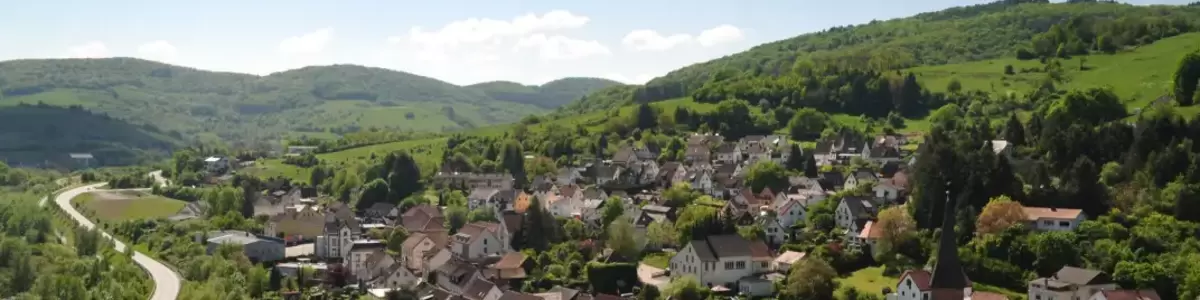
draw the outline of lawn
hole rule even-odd
[[[142,219],[165,218],[176,214],[186,205],[184,201],[136,192],[104,192],[100,194],[93,192],[82,194],[71,200],[72,204],[84,211],[85,215],[102,222],[106,222]]]
[[[1142,107],[1150,101],[1168,93],[1172,83],[1172,77],[1182,56],[1190,52],[1200,50],[1200,33],[1189,33],[1161,40],[1152,44],[1113,54],[1100,54],[1075,57],[1061,61],[1068,81],[1064,84],[1060,84],[1059,89],[1082,89],[1094,87],[1109,86],[1131,108]],[[1011,58],[943,65],[917,67],[907,70],[914,72],[926,88],[935,91],[945,91],[950,81],[955,78],[961,82],[964,90],[980,90],[1000,94],[1012,92],[1019,97],[1033,90],[1047,74],[1040,72],[1021,72],[1022,69],[1041,68],[1042,64],[1036,60],[1022,61]],[[1007,65],[1013,65],[1015,74],[1006,75],[1003,68]],[[1080,69],[1081,59],[1085,70]]]
[[[888,276],[883,274],[883,267],[877,266],[875,267],[870,267],[853,272],[850,276],[835,280],[842,286],[850,286],[855,288],[864,293],[882,293],[884,287],[893,291],[900,278]],[[974,290],[997,293],[1005,295],[1014,300],[1026,298],[1025,294],[1018,292],[1001,288],[994,286],[976,282],[972,284]]]
[[[674,253],[660,252],[652,253],[645,256],[641,261],[641,263],[658,268],[662,269],[666,269],[669,265],[670,260],[673,254]]]
[[[376,159],[380,159],[387,154],[396,151],[407,151],[412,154],[420,167],[423,175],[430,176],[437,170],[439,162],[445,149],[445,145],[448,138],[425,139],[387,143],[349,149],[341,151],[326,153],[317,155],[318,158],[336,169],[354,167],[357,163],[370,161],[373,155]],[[311,168],[303,168],[282,163],[281,159],[260,160],[254,167],[246,168],[243,172],[262,178],[267,178],[281,176],[300,182],[309,182],[311,175]]]

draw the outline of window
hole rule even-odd
[[[734,269],[734,262],[725,262],[725,264],[724,269],[729,270]]]
[[[1070,227],[1070,222],[1066,221],[1060,221],[1059,224],[1060,227]]]
[[[1049,220],[1046,220],[1042,222],[1044,226],[1053,226],[1054,224],[1054,222]]]
[[[922,299],[925,300],[929,300],[929,294],[925,293],[922,294]]]
[[[739,261],[737,262],[736,263],[736,269],[745,269],[746,267],[746,263],[743,261]]]
[[[767,266],[767,262],[761,262],[760,265],[761,268],[766,268]]]

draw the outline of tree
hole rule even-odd
[[[892,206],[880,211],[878,215],[878,221],[873,225],[872,230],[881,230],[880,247],[884,249],[888,249],[904,245],[909,239],[913,238],[916,232],[916,223],[905,208],[897,206]]]
[[[468,222],[478,222],[482,221],[487,222],[495,222],[498,220],[494,210],[483,207],[480,207],[470,211],[468,215]]]
[[[521,146],[518,142],[510,140],[505,145],[502,155],[502,166],[513,176],[515,181],[514,184],[515,188],[522,188],[526,187],[527,183],[524,158],[524,153]]]
[[[1023,145],[1025,142],[1025,136],[1024,127],[1020,121],[1015,114],[1011,114],[1010,117],[1005,126],[1004,131],[1005,140],[1011,144],[1016,145]]]
[[[828,115],[813,108],[802,108],[795,113],[788,124],[789,133],[792,138],[798,140],[808,139],[820,135],[829,121]]]
[[[646,238],[649,245],[655,248],[660,248],[675,245],[675,242],[679,239],[678,232],[675,227],[675,225],[669,222],[652,222],[647,228]]]
[[[638,106],[635,123],[637,128],[645,130],[648,129],[652,129],[657,127],[657,120],[656,111],[647,103],[643,103]]]
[[[804,175],[809,178],[817,178],[819,175],[819,168],[816,161],[815,157],[812,153],[808,153],[805,160]]]
[[[397,226],[388,234],[387,241],[387,249],[392,252],[399,254],[402,254],[402,247],[403,243],[409,236],[409,234],[405,228],[401,226]]]
[[[646,284],[641,287],[636,300],[658,300],[661,295],[661,293],[658,288],[654,285],[650,284]]]
[[[1200,51],[1187,54],[1182,58],[1174,75],[1174,96],[1177,102],[1182,106],[1188,106],[1195,103],[1197,85],[1200,84]]]
[[[451,231],[449,232],[454,233],[468,222],[468,214],[465,207],[461,206],[448,206],[444,211],[446,222],[446,227]]]
[[[670,188],[663,192],[662,197],[664,200],[664,205],[671,207],[684,207],[692,204],[699,195],[691,189],[690,184],[685,182],[674,183]]]
[[[709,291],[708,289],[704,288],[696,278],[690,275],[686,275],[671,282],[665,291],[667,296],[672,299],[687,300],[700,300],[707,299]]]
[[[983,235],[1000,233],[1009,228],[1016,225],[1021,224],[1028,219],[1021,204],[1012,200],[1007,196],[1003,195],[991,199],[983,209],[977,219],[976,228],[978,234]]]
[[[608,225],[608,238],[606,242],[607,246],[615,252],[628,259],[635,259],[639,258],[640,251],[634,238],[633,231],[632,222],[625,218],[619,218],[612,223]]]
[[[792,267],[782,291],[781,295],[783,299],[790,299],[833,300],[837,284],[834,280],[837,276],[836,272],[826,261],[819,259],[804,259],[797,265]]]
[[[240,210],[241,213],[244,218],[250,218],[254,216],[255,212],[255,203],[258,198],[262,184],[262,183],[257,177],[251,176],[245,176],[240,174],[235,177],[235,181],[242,191],[242,198]]]
[[[614,196],[605,200],[603,204],[603,209],[601,212],[601,220],[606,226],[616,220],[624,214],[623,200],[619,197]]]
[[[1028,241],[1030,248],[1037,258],[1034,264],[1036,270],[1038,274],[1049,274],[1057,271],[1064,266],[1072,266],[1079,265],[1081,254],[1081,250],[1077,242],[1077,237],[1074,232],[1068,231],[1052,231],[1032,234]]]
[[[364,186],[358,201],[355,206],[360,210],[368,208],[376,203],[386,203],[389,195],[389,188],[388,183],[381,179],[375,179]]]
[[[412,156],[407,151],[400,151],[400,152],[388,154],[391,159],[385,158],[385,163],[390,161],[392,164],[383,166],[388,170],[387,176],[388,186],[390,189],[387,199],[392,203],[397,203],[403,199],[423,189],[420,183],[420,179],[421,173],[418,165]]]
[[[958,80],[955,78],[950,80],[946,87],[947,91],[948,92],[953,94],[955,93],[959,93],[962,89],[962,83]]]
[[[760,191],[766,187],[770,187],[774,190],[779,190],[789,185],[787,172],[779,165],[772,161],[761,161],[752,165],[747,173],[746,180],[747,184],[756,192]]]
[[[1013,75],[1015,74],[1014,69],[1012,65],[1005,65],[1004,69],[1004,73],[1007,75]]]
[[[1071,207],[1077,207],[1083,209],[1086,214],[1093,216],[1099,216],[1108,212],[1109,205],[1107,188],[1100,183],[1099,172],[1098,167],[1086,156],[1079,156],[1076,160],[1071,169],[1065,190],[1071,195]]]
[[[564,233],[568,240],[583,240],[589,238],[587,227],[582,221],[576,218],[569,218],[563,225]]]
[[[788,159],[785,164],[787,170],[794,171],[800,171],[805,168],[806,158],[800,148],[798,144],[792,144],[789,149],[789,155]]]
[[[553,228],[555,221],[551,215],[542,207],[541,200],[537,197],[533,197],[526,211],[524,223],[525,227],[520,234],[524,237],[524,247],[531,248],[537,251],[543,251],[549,248],[553,239],[554,228]]]

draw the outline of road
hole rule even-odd
[[[669,284],[670,278],[661,274],[664,274],[664,269],[651,266],[640,262],[637,269],[637,274],[640,280],[645,284],[653,285],[661,290],[667,288]]]
[[[151,300],[172,300],[178,297],[181,285],[180,277],[172,270],[165,265],[139,252],[134,251],[133,260],[150,274],[155,286]],[[55,200],[60,209],[66,212],[79,223],[87,228],[95,228],[95,224],[77,211],[70,203],[71,199],[83,193],[95,190],[108,183],[99,183],[70,189],[59,194]],[[104,237],[113,241],[115,248],[119,251],[125,251],[126,246],[121,242],[113,239],[109,233],[101,232]]]

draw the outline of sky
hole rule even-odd
[[[426,76],[461,85],[498,80],[537,84],[564,77],[600,77],[637,85],[685,66],[740,52],[760,44],[832,27],[908,16],[949,7],[992,2],[988,0],[851,0],[829,1],[803,0],[677,0],[537,1],[493,0],[390,1],[228,0],[188,1],[138,0],[41,0],[2,5],[0,12],[0,59],[135,57],[201,69],[263,75],[312,65],[355,64],[392,69]],[[1192,0],[1134,0],[1125,2],[1137,4],[1182,4]]]

